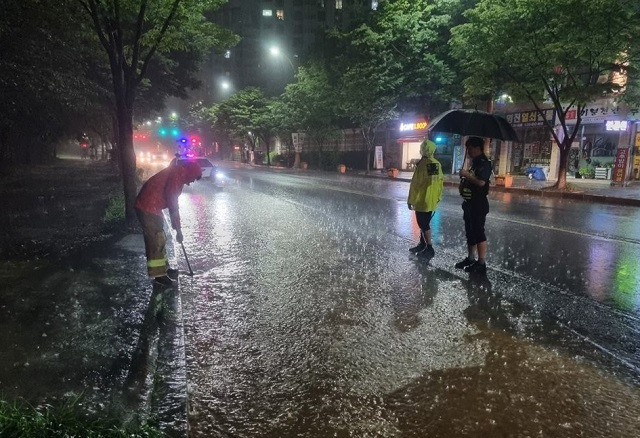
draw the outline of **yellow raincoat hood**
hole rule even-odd
[[[436,149],[436,145],[433,141],[426,139],[422,142],[422,143],[420,147],[420,152],[422,157],[433,158],[435,154]]]

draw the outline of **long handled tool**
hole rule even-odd
[[[182,242],[180,242],[185,259],[189,270],[189,275],[192,276],[194,275],[188,258],[187,255],[184,245]]]

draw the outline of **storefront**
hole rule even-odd
[[[423,117],[400,123],[398,137],[395,142],[399,147],[397,160],[401,163],[399,168],[409,171],[413,171],[417,162],[421,159],[420,150],[420,145],[427,136],[428,123]],[[443,133],[435,133],[433,140],[436,145],[436,151],[435,158],[441,162],[444,173],[449,173],[452,169],[452,163],[454,148],[456,144],[460,144],[460,136]]]
[[[402,121],[399,126],[399,138],[395,139],[400,148],[399,153],[400,169],[412,171],[420,158],[420,146],[426,137],[428,124],[424,118],[419,118],[414,120]]]
[[[544,108],[544,116],[534,110],[513,112],[505,114],[505,118],[510,122],[518,136],[520,142],[501,142],[499,151],[495,151],[499,174],[526,174],[528,168],[541,167],[547,176],[551,167],[552,145],[552,135],[544,120],[548,120],[552,127],[555,123],[555,111],[551,108]]]
[[[586,178],[612,179],[612,170],[604,170],[614,168],[619,149],[634,148],[635,142],[636,122],[638,118],[638,110],[626,108],[618,104],[612,99],[603,99],[586,106],[581,113],[581,126],[570,151],[568,165],[568,175]],[[567,124],[574,127],[577,119],[577,110],[572,109],[567,112]],[[624,173],[633,176],[633,168],[638,160],[629,160],[629,169],[625,169]]]

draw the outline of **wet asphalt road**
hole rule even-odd
[[[382,179],[355,178],[342,175],[229,169],[229,186],[220,192],[203,180],[184,190],[180,203],[186,247],[196,276],[179,279],[184,314],[191,435],[211,437],[523,437],[527,436],[590,437],[640,437],[640,263],[640,209],[548,199],[493,194],[487,225],[490,270],[486,279],[471,278],[452,265],[466,255],[460,200],[454,190],[448,189],[432,224],[437,256],[427,264],[406,251],[417,240],[418,230],[405,202],[409,183]]]

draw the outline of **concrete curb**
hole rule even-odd
[[[562,192],[547,190],[525,188],[513,187],[508,188],[492,185],[490,191],[494,192],[511,193],[519,195],[525,195],[552,198],[571,199],[580,200],[586,202],[602,203],[607,204],[640,207],[640,199],[628,198],[623,198],[611,196],[591,194],[583,192]],[[380,179],[386,178],[382,176],[360,174],[351,174],[351,176]],[[410,179],[401,177],[397,178],[391,178],[385,177],[391,180],[410,183]],[[443,184],[448,187],[458,187],[458,182],[446,181]]]

